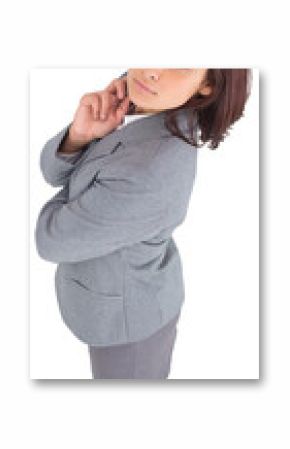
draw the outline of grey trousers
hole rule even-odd
[[[100,347],[88,345],[91,369],[93,379],[166,379],[170,371],[172,354],[177,332],[176,325],[180,315],[180,311],[177,316],[157,332],[148,338],[140,341],[121,345]]]

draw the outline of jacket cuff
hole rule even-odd
[[[41,171],[46,182],[55,187],[56,186],[64,185],[68,179],[75,167],[75,165],[85,150],[85,147],[75,153],[67,154],[59,153],[58,150],[63,140],[67,135],[71,122],[46,142],[41,152],[39,162]]]

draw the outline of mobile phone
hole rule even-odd
[[[135,112],[135,108],[136,108],[135,104],[131,101],[129,103],[128,112],[127,110],[127,115],[134,114]],[[119,79],[127,75],[128,72],[126,72],[128,71],[124,72],[117,78]],[[125,93],[126,97],[128,95],[127,84],[126,82],[126,89]]]

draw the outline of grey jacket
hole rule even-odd
[[[171,234],[185,219],[196,174],[197,149],[171,134],[164,125],[164,111],[134,121],[119,129],[113,131],[101,139],[94,139],[80,152],[69,157],[56,153],[68,130],[69,124],[44,144],[40,157],[40,167],[46,181],[53,186],[63,186],[40,210],[35,229],[35,241],[38,254],[41,258],[57,264],[55,275],[55,289],[60,312],[64,322],[76,337],[87,344],[99,346],[122,344],[147,338],[162,327],[178,313],[184,301],[184,284],[182,266],[179,253]],[[185,111],[179,111],[178,119],[181,129],[187,132]]]

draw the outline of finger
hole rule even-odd
[[[123,98],[124,98],[126,91],[126,80],[124,79],[115,79],[108,85],[107,90],[111,93],[117,96],[120,100]]]
[[[99,95],[95,95],[97,96],[94,98],[93,104],[92,102],[94,113],[94,118],[95,120],[99,120],[100,119],[99,117],[100,101]]]
[[[112,80],[109,84],[105,89],[105,90],[111,94],[115,95],[115,96],[117,95],[117,91],[116,80]]]
[[[101,101],[100,112],[100,118],[101,120],[105,120],[107,115],[109,103],[109,96],[108,92],[104,91],[103,90],[100,96]]]
[[[110,111],[116,107],[116,99],[115,95],[113,95],[106,91],[104,91],[102,97],[101,117],[101,119],[105,120],[107,119],[110,112]]]
[[[121,100],[125,97],[125,84],[124,80],[118,80],[117,79],[116,84],[117,95],[120,101]]]
[[[80,104],[83,106],[90,106],[92,102],[96,96],[97,95],[96,92],[92,92],[83,95],[80,100]]]
[[[125,110],[121,107],[119,102],[118,106],[110,110],[109,117],[108,115],[108,120],[112,120],[115,125],[115,126],[120,124],[121,121],[125,114],[124,111]]]
[[[79,107],[89,107],[93,117],[96,121],[98,118],[98,94],[96,93],[90,93],[83,95],[79,103]]]
[[[124,100],[121,101],[119,105],[116,109],[116,117],[118,121],[123,119],[125,115],[128,111],[129,103],[129,97],[125,97]]]
[[[110,93],[109,96],[110,94],[110,104],[113,109],[117,109],[116,108],[119,104],[120,103],[120,99],[115,95]]]
[[[106,118],[107,118],[109,114],[113,111],[115,111],[118,106],[120,102],[120,100],[114,95],[110,93],[109,95],[108,93],[108,101],[107,105]]]
[[[97,105],[96,100],[94,100],[91,105],[93,118],[95,120],[97,120]]]

